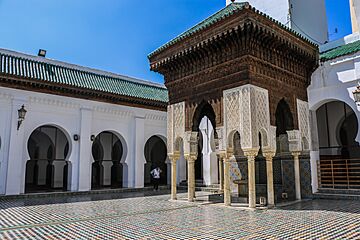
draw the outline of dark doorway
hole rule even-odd
[[[289,145],[287,131],[293,130],[294,128],[293,117],[289,106],[287,102],[283,99],[278,103],[275,115],[276,119],[276,126],[277,154],[282,153],[290,151],[289,150]]]
[[[146,143],[145,145],[144,154],[145,155],[146,163],[144,167],[144,185],[146,186],[152,184],[152,179],[150,174],[151,170],[157,167],[161,168],[160,180],[160,184],[163,185],[167,185],[167,162],[166,164],[167,156],[167,148],[165,143],[160,137],[156,136],[152,136]]]
[[[120,139],[114,134],[110,132],[101,132],[95,139],[93,143],[92,150],[92,154],[94,159],[94,163],[92,165],[92,189],[111,188],[123,188],[123,166],[121,162],[123,155],[123,146]]]
[[[56,127],[52,126],[43,126],[34,130],[28,141],[28,150],[30,158],[26,163],[25,186],[25,193],[38,192],[61,191],[68,191],[68,179],[70,166],[70,162],[66,160],[69,153],[69,142],[63,131]]]

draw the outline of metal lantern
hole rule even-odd
[[[354,99],[357,104],[360,105],[360,85],[359,83],[356,89],[353,93]]]
[[[17,129],[18,131],[22,123],[25,118],[27,111],[24,106],[23,104],[22,106],[18,111],[18,124]]]

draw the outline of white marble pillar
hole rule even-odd
[[[177,198],[177,166],[177,162],[178,158],[176,156],[170,155],[169,154],[169,158],[171,162],[171,200],[176,200]]]
[[[187,162],[188,166],[188,200],[189,202],[193,202],[194,201],[195,193],[195,159],[191,157],[186,157]]]
[[[266,158],[267,179],[267,191],[268,199],[267,197],[268,205],[269,207],[273,207],[275,204],[275,200],[274,196],[275,194],[274,190],[273,173],[273,157],[275,156],[275,152],[266,152],[264,154]]]
[[[230,206],[231,204],[231,198],[230,179],[230,163],[229,158],[225,158],[224,161],[224,202],[225,206]]]
[[[300,173],[300,162],[299,160],[300,152],[292,152],[292,154],[294,158],[294,165],[295,183],[295,188],[296,198],[297,200],[301,200],[301,190]]]
[[[245,155],[247,157],[248,161],[248,186],[249,204],[249,208],[255,208],[256,206],[256,194],[255,175],[255,158],[258,153],[258,151],[248,151],[250,152],[246,152]]]

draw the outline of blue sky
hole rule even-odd
[[[89,0],[0,0],[0,47],[37,55],[38,48],[42,48],[48,51],[47,57],[68,62],[158,82],[163,82],[162,75],[150,72],[147,54],[187,29],[223,7],[226,0]],[[348,0],[327,0],[327,5],[330,35],[333,40],[351,33],[350,18],[348,10],[349,5]],[[338,34],[334,33],[335,28],[338,28]]]

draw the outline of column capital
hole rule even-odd
[[[245,155],[248,159],[249,160],[254,160],[256,156],[257,156],[259,152],[259,148],[255,148],[251,149],[243,150],[244,154],[244,157]]]
[[[292,151],[291,153],[293,157],[297,157],[297,158],[301,155],[301,151]]]
[[[171,162],[175,162],[175,164],[180,157],[180,155],[178,154],[168,154],[168,158],[169,158]]]
[[[272,161],[273,157],[276,155],[275,151],[267,151],[263,152],[263,154],[267,161]]]
[[[187,162],[195,162],[197,160],[197,156],[192,154],[187,155],[189,154],[185,155],[184,158],[185,158]]]

